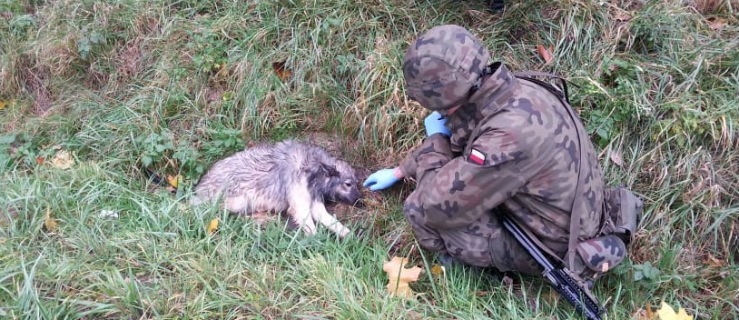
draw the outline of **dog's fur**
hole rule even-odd
[[[356,175],[354,170],[349,164],[330,155],[323,148],[292,140],[287,140],[273,144],[265,144],[246,149],[217,162],[201,178],[194,189],[195,194],[190,203],[195,205],[205,202],[212,202],[222,198],[225,208],[233,213],[248,214],[256,212],[286,212],[303,231],[311,235],[316,233],[316,222],[321,223],[341,237],[345,237],[350,231],[325,209],[324,201],[342,202],[353,205],[359,200],[360,194]]]

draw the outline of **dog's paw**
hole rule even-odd
[[[346,239],[348,237],[352,235],[351,231],[347,228],[344,228],[338,232],[338,236],[342,239]]]

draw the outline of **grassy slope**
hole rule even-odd
[[[311,239],[283,230],[281,222],[260,223],[228,217],[215,209],[194,211],[181,203],[186,191],[211,162],[252,142],[320,134],[338,139],[337,148],[353,163],[368,170],[395,164],[421,138],[423,109],[404,100],[400,61],[407,44],[421,31],[440,23],[466,24],[485,40],[494,56],[517,70],[537,69],[565,74],[579,87],[572,90],[572,99],[600,148],[609,183],[629,185],[644,197],[647,208],[629,260],[597,284],[595,292],[607,306],[610,320],[628,318],[639,309],[665,301],[701,318],[739,318],[739,234],[739,138],[737,134],[739,78],[739,5],[734,1],[656,2],[512,1],[502,17],[486,13],[484,2],[332,1],[123,1],[107,3],[87,1],[4,1],[0,1],[0,166],[0,317],[19,318],[290,318],[395,319],[496,317],[506,319],[563,317],[573,312],[537,279],[517,279],[511,287],[492,277],[455,269],[443,280],[426,277],[414,286],[421,293],[415,301],[387,299],[382,261],[392,255],[409,255],[418,263],[430,258],[416,248],[399,208],[409,185],[372,197],[366,210],[347,210],[340,216],[365,235],[342,243],[325,233]],[[182,191],[175,195],[147,183],[144,165],[162,174],[183,174]],[[64,171],[50,164],[59,149],[72,151],[76,164]],[[546,66],[534,49],[539,44],[553,47],[554,62]],[[209,219],[221,217],[221,231],[210,237],[204,229]],[[283,82],[274,72],[273,63],[284,61],[288,74]],[[59,223],[53,232],[43,227],[47,212]],[[100,218],[102,209],[119,212],[119,219]]]

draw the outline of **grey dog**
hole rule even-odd
[[[194,206],[206,202],[214,202],[222,199],[226,209],[234,213],[247,214],[258,212],[286,212],[303,231],[310,235],[316,234],[316,222],[322,224],[343,238],[351,232],[325,209],[325,201],[341,202],[353,205],[359,200],[360,194],[355,170],[346,162],[333,157],[320,147],[293,140],[286,140],[275,144],[264,144],[249,148],[216,162],[200,179],[194,189],[195,194],[191,201]]]

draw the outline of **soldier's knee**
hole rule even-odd
[[[416,192],[413,192],[405,201],[403,207],[403,212],[406,218],[413,223],[420,223],[423,221],[424,213],[422,205],[417,201],[418,198]]]
[[[540,273],[540,269],[537,263],[523,247],[511,236],[503,232],[500,237],[491,240],[490,252],[493,266],[500,271],[504,272],[508,271],[512,271],[531,275]]]

